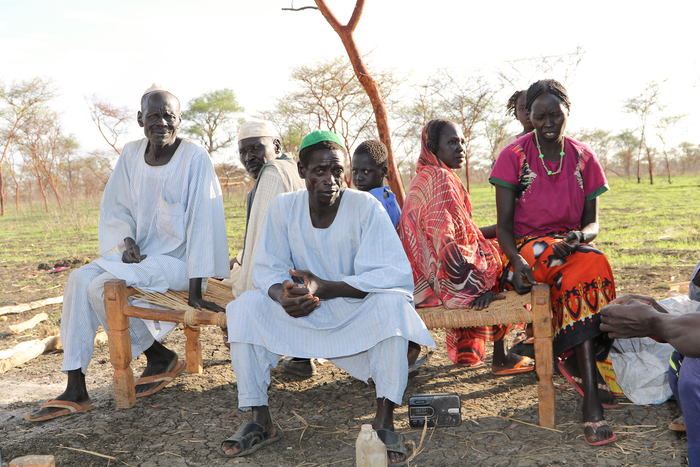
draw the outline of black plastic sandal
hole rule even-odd
[[[222,442],[218,449],[219,454],[227,458],[242,457],[251,454],[260,448],[278,441],[284,437],[283,433],[281,429],[277,428],[275,437],[270,437],[269,431],[262,425],[253,421],[247,421],[241,425],[234,435]],[[227,441],[237,442],[240,446],[242,450],[237,454],[233,455],[229,455],[224,452],[221,447]]]

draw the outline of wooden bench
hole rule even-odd
[[[132,359],[129,329],[129,317],[165,321],[185,324],[186,346],[186,367],[189,374],[202,373],[202,357],[199,339],[200,325],[211,325],[226,326],[226,314],[203,310],[195,310],[187,305],[187,292],[176,292],[170,291],[166,294],[146,294],[133,288],[127,288],[123,280],[114,279],[105,283],[105,299],[111,362],[114,368],[114,385],[117,408],[131,408],[135,403],[135,389],[133,373],[130,364]],[[506,299],[493,302],[486,310],[478,311],[463,309],[447,309],[443,307],[420,308],[416,310],[429,329],[483,326],[503,324],[533,323],[535,356],[537,361],[536,370],[539,378],[538,397],[540,426],[551,428],[555,426],[555,401],[553,381],[552,318],[550,303],[549,286],[540,284],[533,287],[531,294],[521,296],[513,292],[505,292]],[[224,306],[233,299],[229,288],[211,280],[204,298]],[[169,310],[160,310],[129,305],[127,300],[130,296],[173,308]],[[526,309],[526,304],[532,304],[531,310]]]
[[[201,345],[199,339],[200,325],[216,325],[226,328],[226,314],[205,310],[197,310],[187,305],[188,291],[178,292],[170,291],[166,294],[151,294],[126,286],[125,280],[115,279],[105,282],[105,300],[108,329],[108,338],[111,362],[114,368],[114,388],[118,408],[131,408],[135,403],[135,389],[133,373],[130,364],[132,359],[129,329],[129,317],[178,323],[183,323],[186,337],[186,369],[188,374],[202,374],[203,366]],[[216,303],[224,307],[232,300],[231,289],[214,280],[210,280],[203,298]],[[172,308],[168,310],[162,310],[129,305],[128,300],[129,297]]]
[[[544,427],[555,428],[555,396],[552,378],[554,370],[552,313],[550,303],[549,285],[543,284],[533,286],[531,294],[519,295],[515,291],[504,292],[506,299],[492,302],[487,309],[479,311],[464,309],[447,309],[443,306],[422,308],[416,310],[429,329],[439,329],[484,326],[525,323],[533,323],[533,330],[536,370],[539,379],[538,394],[539,424]],[[526,309],[527,304],[531,304],[531,310]]]

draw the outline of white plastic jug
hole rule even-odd
[[[388,461],[386,447],[370,424],[362,424],[356,443],[356,467],[387,467]]]

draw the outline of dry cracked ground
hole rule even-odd
[[[354,443],[361,424],[370,422],[374,412],[374,388],[349,376],[331,364],[319,365],[318,376],[305,380],[283,372],[281,366],[273,372],[269,403],[275,421],[285,434],[284,439],[246,458],[226,459],[216,454],[220,442],[234,432],[246,415],[237,409],[236,382],[219,329],[205,328],[202,332],[204,374],[184,374],[159,393],[139,400],[132,409],[117,409],[113,396],[108,346],[98,346],[86,380],[96,408],[88,412],[36,424],[26,422],[21,415],[64,390],[65,376],[59,372],[62,353],[45,354],[0,375],[0,444],[3,461],[30,454],[53,454],[58,466],[286,466],[354,466]],[[687,465],[685,436],[668,430],[667,424],[680,413],[675,401],[653,406],[636,406],[623,398],[619,408],[605,412],[619,440],[607,446],[592,448],[583,441],[581,424],[581,399],[561,376],[555,376],[556,396],[556,431],[537,427],[537,382],[533,373],[504,377],[493,377],[488,367],[472,370],[452,365],[444,352],[444,330],[433,333],[439,346],[428,365],[409,381],[405,399],[416,393],[456,392],[462,397],[462,423],[460,427],[428,429],[426,433],[409,427],[405,405],[396,410],[396,429],[405,435],[413,455],[410,466],[548,466],[552,465],[663,466]],[[0,296],[0,306],[61,295],[69,272],[57,273],[39,287],[21,285],[19,279],[45,273],[32,265],[20,269],[0,267],[0,282],[7,284]],[[0,350],[53,332],[60,319],[60,304],[8,317],[8,321],[0,322]],[[662,298],[665,284],[691,274],[692,266],[647,271],[642,268],[626,268],[615,271],[620,293],[636,292]],[[50,314],[50,323],[18,335],[9,334],[8,325],[27,320],[40,310]],[[176,330],[163,342],[184,357],[184,334]],[[132,364],[137,375],[144,366],[142,356]]]

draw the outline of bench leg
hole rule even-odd
[[[539,419],[541,427],[555,428],[555,396],[552,378],[554,370],[553,359],[553,349],[552,345],[553,339],[552,316],[550,304],[550,295],[549,286],[540,283],[532,288],[532,306],[533,328],[536,369],[539,378],[538,395]]]
[[[203,373],[203,364],[201,344],[199,339],[200,331],[200,326],[198,325],[191,326],[185,325],[184,330],[186,337],[186,368],[188,374],[199,374]]]
[[[129,329],[129,317],[123,314],[123,306],[127,305],[126,285],[124,280],[113,279],[105,282],[105,302],[108,330],[108,338],[110,353],[110,359],[114,369],[114,389],[118,408],[129,408],[134,406],[136,399],[133,372],[130,365],[132,359]]]

